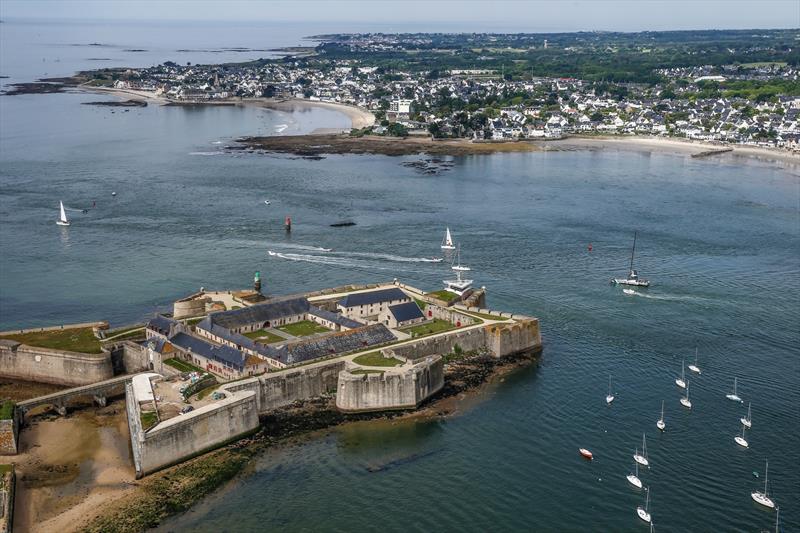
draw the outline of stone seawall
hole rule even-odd
[[[133,422],[131,435],[133,448],[138,448],[134,453],[137,477],[145,475],[213,449],[251,433],[259,427],[259,422],[256,404],[256,396],[253,392],[244,391],[233,394],[229,394],[227,398],[213,404],[202,407],[188,414],[180,415],[160,423],[146,432],[130,418],[139,418],[135,415],[138,408],[128,401],[128,409],[134,409],[134,416],[129,415],[129,425]]]
[[[337,387],[339,372],[345,369],[345,362],[340,360],[322,364],[314,365],[270,373],[262,376],[234,382],[223,386],[221,390],[230,392],[249,391],[256,393],[257,399],[258,412],[263,413],[270,410],[287,405],[295,401],[313,398],[335,391]]]
[[[98,354],[86,354],[28,346],[14,341],[0,340],[0,376],[29,381],[77,386],[90,384],[113,377],[113,370],[110,353],[106,352]]]
[[[336,401],[337,408],[343,411],[380,411],[394,409],[412,409],[440,390],[444,384],[444,366],[441,356],[431,356],[410,367],[388,370],[381,373],[354,374],[346,370],[339,373]]]
[[[501,322],[450,333],[443,335],[420,339],[419,341],[395,347],[387,347],[382,351],[385,355],[397,357],[406,360],[415,361],[430,355],[451,353],[457,345],[462,351],[487,351],[498,358],[522,352],[536,350],[541,348],[541,337],[538,319],[534,318],[516,316],[513,321]]]

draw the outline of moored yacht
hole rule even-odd
[[[640,489],[642,488],[642,483],[638,475],[638,462],[635,461],[634,464],[635,468],[635,472],[630,474],[626,476],[630,484]],[[634,457],[639,453],[635,450]]]
[[[647,457],[647,453],[646,444],[645,434],[643,432],[643,445],[641,454],[639,454],[637,450],[633,456],[634,460],[638,463],[644,466],[649,466],[649,461]]]
[[[679,387],[684,389],[686,388],[685,373],[685,359],[682,363],[682,371],[681,376],[680,378],[676,378],[675,382]]]
[[[462,273],[472,270],[468,267],[460,264],[460,244],[457,249],[456,264],[452,265],[451,269],[456,272],[456,280],[444,280],[443,282],[447,291],[454,293],[460,296],[462,296],[472,288],[473,280],[462,278]]]
[[[697,364],[698,360],[698,349],[696,348],[695,358],[695,362],[692,364],[688,365],[688,368],[693,372],[701,375],[701,371]]]
[[[747,416],[745,417],[740,418],[740,423],[741,421],[742,425],[748,429],[750,429],[752,425],[751,418],[751,404],[749,401],[748,405],[748,409]]]
[[[726,398],[733,401],[737,401],[741,403],[743,403],[742,399],[738,396],[737,391],[737,379],[735,376],[734,381],[733,392],[730,394],[726,394]]]
[[[767,490],[768,476],[768,460],[765,464],[765,483],[763,492],[755,491],[751,493],[751,498],[756,502],[766,507],[770,508],[774,508],[775,504],[773,500],[769,498]]]

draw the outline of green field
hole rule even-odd
[[[353,360],[354,363],[365,366],[388,367],[392,367],[402,365],[402,361],[395,358],[386,358],[381,355],[380,351],[374,351],[355,357]]]
[[[0,420],[7,420],[12,418],[14,412],[15,404],[12,400],[7,400],[0,403]]]
[[[159,422],[158,421],[157,414],[154,412],[141,412],[140,416],[140,420],[142,425],[143,430],[148,430]]]
[[[456,328],[453,324],[447,321],[439,319],[435,319],[432,321],[427,322],[402,330],[405,332],[410,334],[414,337],[424,336],[449,330]]]
[[[278,327],[278,329],[291,335],[301,337],[321,333],[329,332],[329,330],[312,321],[306,320]]]
[[[100,340],[96,338],[91,328],[78,328],[72,329],[32,332],[21,334],[4,335],[0,338],[5,339],[12,340],[32,346],[91,354],[98,354],[102,353]]]
[[[198,367],[192,364],[179,359],[171,358],[164,361],[164,363],[182,372],[189,372],[196,371],[201,373],[206,372]]]
[[[268,331],[264,330],[258,330],[251,332],[241,334],[247,337],[264,344],[269,344],[277,342],[285,341],[286,339],[280,336]]]
[[[464,312],[464,314],[484,319],[489,320],[503,321],[508,320],[508,317],[497,316],[484,313],[469,311],[471,312]]]

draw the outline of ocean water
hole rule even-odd
[[[307,132],[319,127],[347,127],[346,118],[328,110],[282,113],[254,108],[104,108],[80,105],[97,95],[59,94],[0,98],[0,329],[101,319],[120,325],[142,319],[201,286],[219,288],[246,287],[259,269],[267,292],[281,294],[348,283],[400,279],[425,289],[438,289],[450,274],[446,265],[425,261],[438,254],[445,225],[452,229],[477,285],[486,286],[490,306],[541,317],[545,348],[539,363],[508,376],[464,415],[442,420],[361,424],[334,429],[307,443],[276,448],[257,460],[251,471],[186,514],[164,523],[161,530],[230,531],[292,530],[647,531],[634,512],[645,496],[627,484],[634,450],[646,432],[651,468],[639,474],[651,491],[651,510],[657,531],[758,531],[772,527],[775,515],[752,502],[749,493],[763,484],[764,459],[769,459],[770,486],[787,532],[800,528],[800,359],[800,178],[797,168],[729,156],[701,159],[637,151],[594,151],[505,154],[451,158],[453,169],[426,176],[400,164],[425,157],[330,156],[318,161],[282,155],[227,154],[222,147],[241,134]],[[633,232],[638,231],[636,267],[653,285],[630,297],[607,281],[626,272]],[[685,357],[690,363],[697,346],[702,376],[688,375],[694,410],[682,409],[674,380]],[[754,404],[748,450],[733,441],[748,401]],[[59,199],[64,201],[73,224],[68,229],[55,226]],[[724,399],[737,376],[744,405]],[[609,408],[604,402],[609,374],[617,397]],[[656,430],[662,400],[666,400],[666,432]],[[591,464],[579,458],[577,448],[589,447],[597,457]],[[328,226],[345,217],[358,223],[349,229]],[[215,46],[256,46],[219,38]],[[287,214],[294,222],[290,236],[281,227]],[[122,31],[117,42],[139,46]],[[310,32],[298,28],[285,45]]]

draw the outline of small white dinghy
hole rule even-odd
[[[767,490],[768,474],[768,461],[766,461],[765,468],[765,484],[763,493],[758,491],[751,492],[751,496],[754,501],[766,507],[770,508],[774,508],[775,504],[773,500],[769,498]]]
[[[680,378],[676,378],[675,381],[676,385],[683,389],[687,388],[686,387],[685,374],[685,358],[682,363],[682,369],[681,376]]]
[[[63,201],[60,201],[60,214],[59,218],[56,222],[57,225],[64,226],[70,226],[70,222],[67,218],[65,210],[63,203]]]
[[[609,376],[609,386],[608,393],[606,397],[606,400],[607,404],[611,404],[614,401],[615,397],[612,393],[611,386],[611,376]]]
[[[634,486],[640,489],[642,488],[642,483],[638,476],[638,462],[634,462],[635,469],[635,473],[628,474],[626,477],[629,483]],[[637,455],[637,451],[635,451],[634,455]]]
[[[635,461],[643,466],[649,466],[649,461],[647,457],[646,442],[645,435],[643,432],[643,446],[641,455],[637,452],[633,456]]]
[[[689,398],[689,386],[687,382],[685,397],[681,398],[680,403],[685,407],[689,409],[692,409],[692,403]]]
[[[735,376],[734,381],[734,385],[732,394],[728,394],[727,393],[726,398],[733,401],[737,401],[741,403],[743,403],[743,402],[737,393],[737,379]]]
[[[752,425],[751,420],[751,404],[749,401],[748,405],[748,409],[747,416],[740,419],[741,424],[748,429],[750,429]]]
[[[700,369],[697,365],[697,349],[696,347],[695,360],[694,364],[692,364],[688,365],[688,368],[693,372],[698,374],[702,374]]]
[[[743,424],[742,429],[742,434],[741,436],[737,435],[734,439],[737,444],[742,447],[746,448],[750,447],[748,442],[744,437],[745,432],[745,428]]]
[[[264,204],[267,205],[271,205],[271,202],[268,200],[264,200]]]
[[[651,523],[651,516],[649,512],[649,487],[645,489],[647,493],[646,500],[644,508],[640,506],[637,509],[637,514],[639,518],[648,523]]]
[[[658,420],[656,424],[658,429],[662,431],[666,430],[665,429],[664,412],[664,400],[662,400],[662,404],[661,415],[660,419]]]

